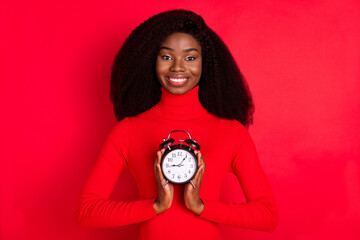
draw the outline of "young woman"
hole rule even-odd
[[[204,22],[200,16],[190,11],[174,10],[161,13],[150,18],[141,24],[131,33],[116,56],[111,77],[111,99],[114,105],[114,111],[119,122],[109,133],[103,145],[97,161],[81,195],[76,215],[79,226],[83,228],[121,226],[141,222],[138,239],[221,239],[217,224],[221,224],[273,232],[277,224],[277,210],[272,190],[259,162],[255,147],[247,129],[252,122],[253,108],[252,99],[247,84],[225,44]],[[159,145],[170,132],[179,129],[189,132],[201,146],[201,151],[195,151],[198,168],[192,181],[184,185],[178,185],[167,182],[160,167],[160,162],[165,149],[159,150]],[[138,186],[140,199],[136,201],[119,202],[108,199],[121,173],[126,169],[132,173]],[[228,203],[218,201],[223,178],[229,171],[235,174],[244,192],[246,203]],[[179,138],[188,137],[177,133]]]

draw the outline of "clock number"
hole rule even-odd
[[[185,172],[184,177],[187,178],[187,174]]]
[[[172,178],[174,178],[175,174],[172,174]]]
[[[170,167],[169,166],[168,162],[167,164],[166,162],[166,168]]]
[[[170,162],[173,162],[173,158],[168,158],[169,163]]]
[[[168,172],[166,173],[169,173],[170,175],[171,171],[170,169],[166,171]]]
[[[182,152],[179,151],[178,154],[178,156],[182,156]]]
[[[181,179],[181,175],[178,175],[178,179]]]
[[[190,168],[193,168],[193,164],[190,164]]]
[[[188,172],[190,175],[191,171],[191,170],[189,170]]]
[[[176,158],[176,153],[172,153],[172,157],[175,158]]]

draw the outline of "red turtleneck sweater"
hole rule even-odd
[[[273,231],[277,224],[277,210],[272,190],[259,162],[253,142],[247,130],[238,121],[223,119],[209,113],[201,104],[198,97],[199,85],[185,94],[181,95],[173,95],[162,88],[161,100],[152,108],[134,117],[128,117],[118,122],[109,133],[102,147],[95,165],[86,183],[80,198],[76,215],[78,224],[80,228],[113,227],[137,223],[141,223],[138,239],[195,239],[200,240],[221,239],[217,223],[240,227],[268,231]],[[204,209],[200,217],[191,212],[185,207],[183,197],[183,185],[174,185],[174,198],[171,207],[157,216],[153,207],[154,200],[157,196],[157,189],[153,165],[159,145],[168,135],[172,130],[186,130],[201,146],[201,150],[206,167],[201,186],[200,197],[204,204]],[[134,177],[138,187],[140,200],[128,202],[113,201],[108,199],[121,173],[125,169],[129,170]],[[235,174],[242,188],[247,201],[243,203],[228,203],[218,201],[223,178],[229,171]],[[184,139],[188,137],[182,133],[174,133],[171,138],[178,139]]]

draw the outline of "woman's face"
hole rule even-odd
[[[172,94],[184,94],[197,85],[200,79],[202,70],[202,58],[201,47],[197,41],[190,35],[185,33],[175,33],[168,36],[165,41],[161,44],[156,61],[156,69],[157,77],[162,87]]]

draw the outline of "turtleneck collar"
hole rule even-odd
[[[162,93],[160,101],[154,106],[154,109],[161,114],[163,118],[175,120],[187,120],[196,118],[200,117],[206,113],[207,111],[201,104],[199,100],[199,96],[198,92],[200,87],[197,85],[192,89],[185,94],[177,95],[171,93],[162,87],[161,88]]]

